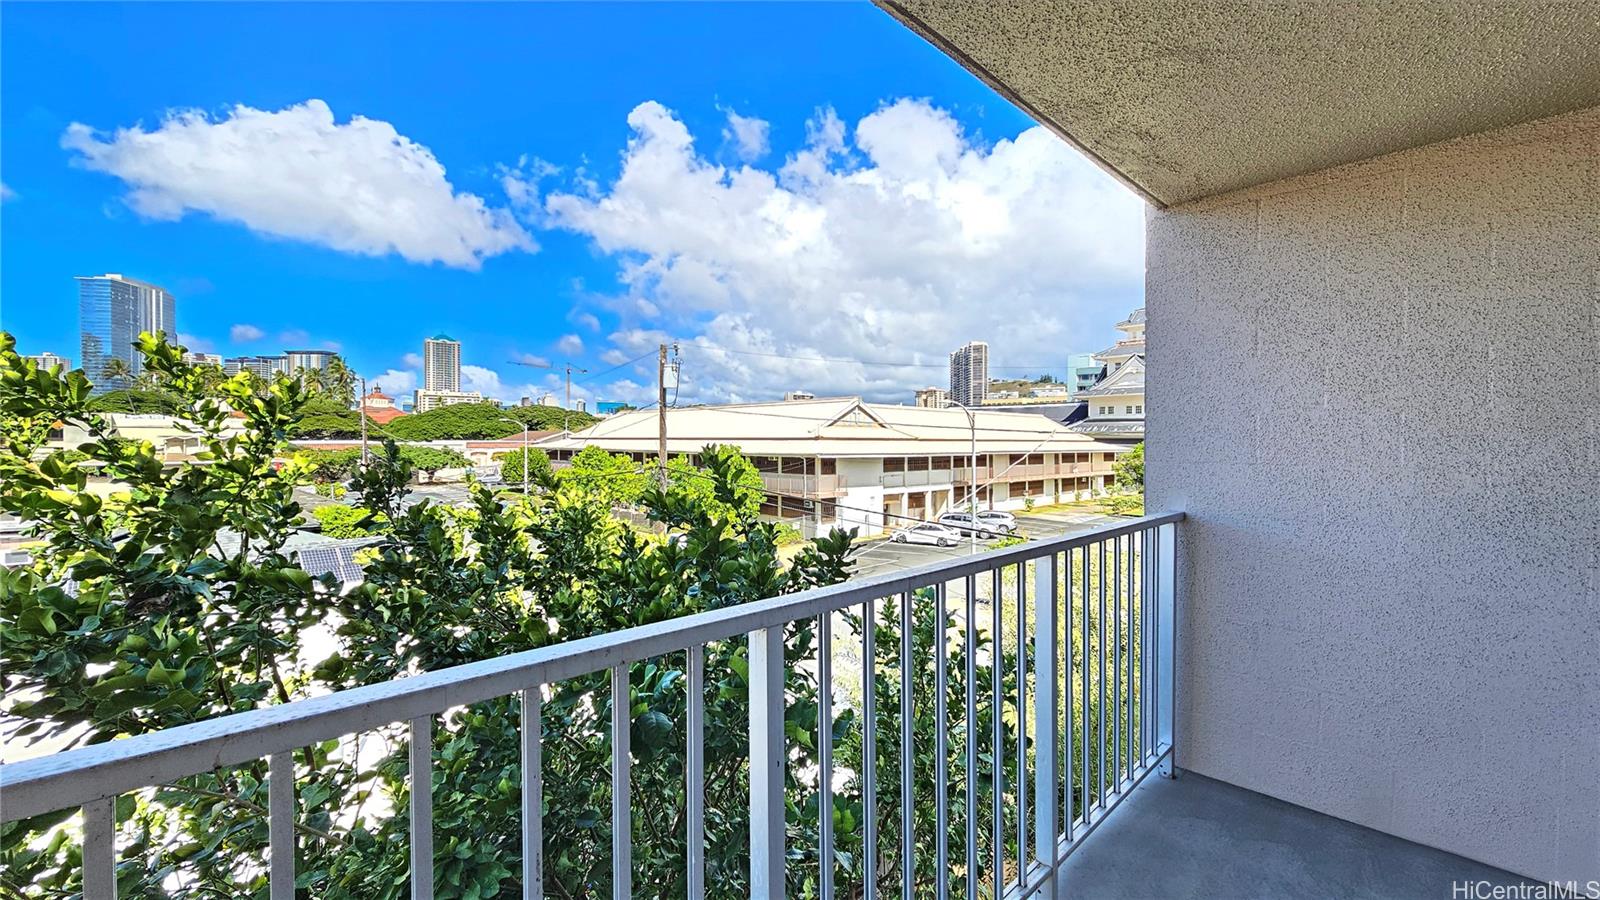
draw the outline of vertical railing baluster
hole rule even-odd
[[[818,743],[819,765],[818,804],[819,826],[819,892],[822,900],[833,900],[834,889],[833,771],[832,712],[832,613],[824,613],[819,616],[818,665]]]
[[[1035,680],[1033,709],[1035,764],[1035,856],[1049,871],[1049,888],[1042,896],[1054,898],[1059,894],[1056,860],[1057,735],[1056,644],[1057,639],[1056,590],[1058,568],[1056,553],[1035,562],[1034,607],[1034,662]]]
[[[1136,591],[1137,553],[1136,539],[1137,532],[1128,534],[1127,605],[1125,630],[1127,646],[1124,652],[1126,669],[1126,683],[1127,699],[1125,705],[1126,718],[1125,763],[1127,777],[1130,781],[1135,777],[1134,752],[1135,742],[1135,683],[1134,669],[1136,637],[1134,629],[1134,611]]]
[[[1003,707],[1004,703],[1003,675],[1005,667],[1003,656],[1004,643],[1002,613],[1003,604],[1002,595],[1003,577],[1000,567],[992,569],[991,617],[992,621],[991,642],[992,719],[993,743],[991,762],[992,788],[992,862],[993,898],[1003,896],[1005,880],[1004,826],[1003,813],[1004,757]]]
[[[542,900],[544,893],[542,810],[543,769],[542,752],[542,686],[536,684],[520,690],[520,735],[522,798],[522,856],[523,896],[526,900]]]
[[[750,730],[750,795],[751,887],[752,897],[762,900],[781,900],[785,891],[785,815],[784,658],[783,625],[749,632]]]
[[[115,837],[116,831],[116,797],[110,797],[85,803],[82,808],[84,817],[83,838],[83,900],[115,900],[117,894]]]
[[[936,608],[934,629],[935,669],[935,755],[936,865],[936,896],[943,898],[949,894],[949,852],[948,848],[949,810],[948,790],[949,778],[947,713],[948,665],[947,628],[948,614],[947,582],[940,582],[935,589]]]
[[[1141,699],[1140,703],[1141,743],[1141,766],[1149,765],[1151,755],[1152,720],[1151,715],[1151,635],[1152,631],[1151,618],[1152,605],[1149,600],[1152,583],[1150,575],[1152,552],[1149,529],[1140,530],[1141,559],[1140,617],[1141,625]]]
[[[434,893],[434,868],[433,861],[431,747],[432,715],[426,715],[410,720],[409,772],[411,781],[410,809],[411,867],[411,900],[431,900]]]
[[[965,647],[964,670],[965,678],[966,766],[965,773],[967,801],[966,810],[965,897],[976,900],[978,882],[977,819],[978,791],[978,726],[976,710],[976,596],[977,584],[975,575],[967,575],[965,581]]]
[[[1096,748],[1097,761],[1096,774],[1097,792],[1100,806],[1103,812],[1107,801],[1106,754],[1105,750],[1106,698],[1107,687],[1105,682],[1107,649],[1106,640],[1107,623],[1106,616],[1107,573],[1106,568],[1107,558],[1106,543],[1103,539],[1097,542],[1098,552],[1098,600],[1096,629],[1098,642],[1097,663],[1097,719]]]
[[[1081,631],[1080,673],[1081,729],[1081,789],[1080,804],[1085,826],[1089,825],[1094,800],[1091,793],[1091,748],[1090,721],[1092,710],[1089,700],[1089,690],[1091,674],[1090,662],[1092,649],[1089,614],[1091,593],[1091,560],[1090,545],[1086,544],[1082,547],[1082,578],[1080,603]]]
[[[295,893],[295,846],[294,829],[295,807],[295,778],[291,751],[280,751],[269,755],[268,788],[269,826],[269,895],[272,900],[293,900]]]
[[[901,643],[899,661],[900,689],[900,793],[902,894],[903,900],[913,900],[915,876],[914,854],[913,785],[913,668],[911,660],[913,650],[912,635],[914,622],[912,612],[913,592],[907,591],[900,595],[900,635]]]
[[[877,814],[876,676],[876,602],[868,599],[863,605],[863,762],[862,786],[864,823],[863,842],[863,900],[877,900],[878,827]]]
[[[1073,774],[1075,762],[1075,718],[1073,704],[1073,636],[1074,618],[1072,614],[1073,590],[1073,555],[1070,549],[1061,555],[1065,573],[1062,577],[1063,621],[1062,682],[1064,749],[1062,766],[1064,770],[1062,809],[1063,832],[1069,843],[1073,841],[1075,830],[1075,806],[1073,794]]]
[[[1111,621],[1112,634],[1111,638],[1112,702],[1111,708],[1112,742],[1111,764],[1112,768],[1111,784],[1113,793],[1120,793],[1122,781],[1121,764],[1121,725],[1122,715],[1121,654],[1122,570],[1123,560],[1121,535],[1114,539],[1113,550],[1113,607]]]
[[[705,893],[705,849],[704,845],[705,781],[704,751],[705,649],[703,645],[696,645],[686,649],[687,686],[686,783],[686,822],[687,890],[688,900],[702,900]]]
[[[622,662],[611,669],[612,717],[612,863],[613,897],[617,900],[628,900],[632,894],[631,767],[631,710],[630,665]]]
[[[1026,884],[1028,844],[1027,835],[1028,816],[1028,784],[1026,768],[1026,752],[1028,741],[1028,731],[1025,720],[1027,707],[1026,696],[1027,646],[1026,623],[1026,562],[1018,562],[1015,571],[1016,582],[1015,599],[1017,656],[1016,663],[1016,708],[1018,715],[1017,746],[1016,750],[1017,836],[1018,883]]]

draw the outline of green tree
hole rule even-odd
[[[556,471],[556,479],[570,489],[594,497],[608,508],[619,506],[633,506],[640,503],[653,480],[641,464],[622,454],[610,454],[597,446],[591,445],[574,454],[568,466]]]
[[[1115,483],[1119,489],[1130,492],[1142,493],[1144,488],[1144,444],[1142,440],[1129,451],[1117,457],[1113,464]]]
[[[679,456],[668,461],[668,475],[671,492],[683,497],[686,502],[711,510],[714,515],[730,519],[754,518],[759,515],[764,492],[764,484],[757,469],[732,446],[707,445],[699,455],[699,465],[693,464],[687,457]]]
[[[381,532],[387,528],[387,519],[381,514],[375,514],[369,509],[338,504],[328,504],[314,508],[311,512],[321,525],[321,532],[326,536],[338,539],[361,537]]]
[[[391,435],[402,441],[466,440],[495,439],[522,432],[520,426],[494,404],[485,402],[456,404],[394,419],[387,428]]]
[[[564,428],[571,431],[577,431],[588,427],[598,421],[596,417],[584,412],[560,408],[534,405],[514,407],[505,411],[532,430],[560,430]]]
[[[97,412],[147,413],[173,415],[179,412],[182,401],[179,397],[166,390],[126,388],[108,391],[95,397],[88,405],[91,410]]]
[[[119,357],[112,357],[105,362],[99,375],[103,380],[119,384],[128,382],[132,378],[131,368],[127,362]]]
[[[0,572],[0,677],[20,739],[54,738],[71,747],[154,730],[839,582],[849,572],[849,536],[835,532],[780,563],[777,527],[750,514],[742,460],[721,449],[702,455],[715,504],[686,489],[645,487],[638,493],[652,517],[687,536],[683,542],[649,541],[611,517],[611,498],[573,477],[556,479],[550,493],[507,505],[477,486],[463,510],[405,496],[414,470],[405,450],[388,440],[349,481],[362,506],[389,520],[357,587],[309,578],[284,543],[301,519],[292,491],[313,469],[303,454],[278,467],[281,439],[308,401],[304,385],[282,378],[257,395],[246,377],[210,384],[165,343],[141,342],[146,362],[185,403],[181,417],[204,438],[202,459],[164,466],[147,446],[118,439],[89,404],[90,385],[82,372],[54,375],[24,366],[9,335],[0,332],[0,510],[21,516],[50,539],[29,566]],[[408,891],[407,748],[403,735],[390,729],[296,750],[296,855],[302,891],[318,897],[399,898]],[[264,761],[184,778],[121,799],[119,885],[126,896],[265,896]],[[441,897],[517,897],[521,834],[517,710],[503,697],[437,716],[433,760],[437,894]],[[603,673],[553,684],[544,706],[546,889],[551,896],[594,898],[610,894],[608,789],[610,693]],[[629,666],[636,894],[667,897],[683,890],[685,659],[676,652]],[[707,880],[724,896],[747,896],[748,690],[745,641],[733,638],[706,647]],[[795,896],[815,894],[817,708],[815,621],[805,619],[786,628],[787,810]],[[64,810],[0,829],[0,894],[66,896],[81,890],[81,867]],[[898,660],[897,620],[887,601],[879,609],[878,662],[870,688],[879,700],[879,773],[899,770],[896,703],[902,673],[924,699],[935,689],[927,659],[940,633],[933,595],[923,593],[913,603],[913,663]],[[832,802],[842,877],[859,876],[863,810],[854,712],[843,705],[829,724],[843,781]],[[932,752],[937,730],[961,733],[919,700],[914,721],[919,892],[931,885]],[[893,778],[882,779],[878,801],[882,889],[898,878]],[[85,462],[39,451],[57,421],[86,429]],[[971,727],[985,734],[999,715],[1006,759],[1016,746],[1017,709],[986,709]],[[300,638],[319,623],[331,626],[332,654],[311,660]],[[980,636],[974,659],[980,684],[989,684],[992,653]],[[126,489],[107,495],[88,485],[91,464]],[[860,621],[847,618],[840,641],[859,641]],[[1015,661],[999,654],[1003,679],[1015,679]],[[227,427],[233,409],[245,416],[242,436]],[[954,710],[964,682],[949,680]],[[965,671],[958,650],[950,671]]]
[[[548,455],[543,449],[529,448],[527,454],[530,487],[548,488],[553,484],[553,472]],[[501,464],[501,478],[507,486],[520,486],[523,480],[524,452],[520,448],[495,455]]]
[[[466,468],[472,464],[463,454],[452,450],[431,447],[407,445],[399,448],[400,454],[413,470],[424,473],[430,481],[438,471],[448,468]]]

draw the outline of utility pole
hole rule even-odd
[[[665,373],[666,375],[668,345],[664,343],[659,346],[658,357],[658,457],[658,483],[662,492],[667,491],[667,402]]]

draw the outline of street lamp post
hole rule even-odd
[[[977,527],[978,523],[976,495],[977,485],[977,464],[975,416],[973,411],[965,405],[954,401],[949,401],[950,405],[960,408],[965,414],[969,422],[970,446],[968,502],[969,510],[969,533],[971,540],[971,552],[977,554]]]

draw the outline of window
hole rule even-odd
[[[887,473],[896,473],[905,471],[905,459],[896,457],[894,458],[885,458],[883,462],[883,471]]]
[[[1134,405],[1128,405],[1124,408],[1126,409],[1126,414],[1131,415],[1134,413]]]
[[[932,470],[946,471],[951,469],[951,457],[934,457],[931,464]]]
[[[1135,413],[1139,415],[1143,415],[1143,408],[1142,404],[1134,406]]]
[[[836,474],[836,460],[832,458],[825,458],[820,461],[821,471],[822,475],[832,475]]]
[[[918,472],[929,470],[929,457],[910,457],[907,462],[907,471]]]

